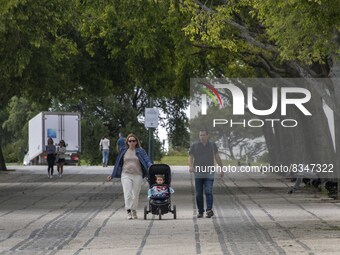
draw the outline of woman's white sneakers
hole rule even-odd
[[[138,219],[136,210],[128,210],[127,213],[127,219],[129,220],[134,219]]]
[[[129,211],[131,210],[127,211],[127,219],[129,220],[133,219],[131,211]]]

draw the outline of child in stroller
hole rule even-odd
[[[168,198],[170,194],[174,193],[174,192],[173,188],[165,184],[164,185],[165,180],[165,176],[163,175],[155,175],[155,180],[156,184],[153,185],[148,191],[148,198],[150,199],[151,197],[156,200],[155,202],[158,202],[159,200],[156,199],[160,198]]]
[[[148,177],[149,187],[148,193],[149,205],[149,210],[147,204],[144,208],[144,219],[146,219],[149,212],[155,215],[158,215],[160,220],[161,220],[163,214],[170,212],[172,212],[174,216],[174,219],[176,219],[176,206],[174,205],[171,211],[171,194],[175,191],[170,187],[171,179],[171,171],[169,166],[164,164],[153,164],[149,169]]]

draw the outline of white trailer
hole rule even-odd
[[[28,140],[29,146],[29,150],[24,159],[24,165],[33,164],[46,164],[46,157],[43,153],[47,144],[48,138],[52,138],[56,146],[58,145],[60,140],[64,140],[66,144],[66,155],[65,159],[67,163],[79,164],[79,155],[81,151],[81,132],[80,115],[79,113],[63,112],[41,112],[29,121],[29,136]]]

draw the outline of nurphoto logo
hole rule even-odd
[[[257,79],[255,83],[251,82],[251,79],[246,79],[246,83],[237,81],[234,84],[232,80],[218,81],[196,81],[191,88],[191,95],[192,99],[191,103],[191,107],[196,108],[199,113],[203,116],[208,114],[208,107],[215,106],[216,110],[222,112],[229,107],[232,111],[232,116],[245,116],[247,112],[252,116],[259,116],[259,118],[241,119],[234,120],[231,118],[213,118],[212,123],[213,128],[219,125],[228,125],[232,126],[237,125],[252,127],[261,127],[267,123],[273,127],[276,122],[285,127],[295,127],[299,124],[297,119],[287,117],[288,108],[293,109],[301,114],[305,116],[313,116],[306,105],[311,100],[311,92],[306,88],[299,86],[289,86],[285,87],[280,84],[276,84],[274,78],[270,85],[266,79],[266,86],[262,88],[258,86],[258,81],[262,79]],[[257,93],[266,93],[267,102],[263,103],[258,99]],[[197,105],[192,105],[193,101]]]

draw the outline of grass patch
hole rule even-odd
[[[154,162],[156,163],[167,164],[167,165],[178,166],[188,165],[188,156],[183,156],[185,155],[180,156],[181,155],[177,156],[166,156],[162,157],[161,161]]]
[[[158,163],[176,166],[188,166],[188,155],[172,155],[170,156],[165,156],[159,161],[154,162],[157,163]],[[222,160],[223,165],[226,166],[236,166],[238,165],[238,161],[236,160]],[[252,163],[252,167],[254,165],[261,165],[261,163]],[[262,163],[262,164],[266,165],[263,163]]]

